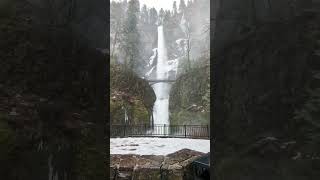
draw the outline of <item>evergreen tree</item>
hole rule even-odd
[[[140,53],[139,52],[140,37],[137,25],[138,24],[139,10],[139,1],[137,0],[130,0],[128,6],[127,15],[126,20],[124,26],[124,40],[122,46],[123,49],[125,54],[125,67],[129,67],[128,66],[132,69],[134,69],[138,66],[139,62]]]
[[[149,12],[149,22],[151,25],[155,25],[157,21],[158,17],[158,14],[155,8],[151,8]]]
[[[174,1],[173,4],[173,15],[176,16],[177,14],[177,8],[176,1]]]
[[[165,16],[165,12],[162,7],[159,12],[159,16],[158,19],[159,25],[162,24],[163,24],[164,16]]]
[[[184,13],[186,8],[186,5],[184,0],[180,0],[179,8],[179,12],[182,13]]]
[[[194,15],[193,9],[194,10],[192,1],[190,0],[188,0],[187,5],[185,8],[184,13],[186,17],[187,20],[191,20]],[[190,23],[192,23],[191,21]]]
[[[146,5],[144,4],[141,11],[141,22],[144,24],[148,24],[149,22],[149,15],[148,10]]]
[[[117,58],[114,58],[117,56],[118,50],[119,52],[118,46],[121,40],[123,24],[124,22],[126,10],[126,6],[125,3],[112,1],[112,2],[110,6],[110,39],[111,57],[113,57],[113,60],[117,60]]]
[[[171,22],[171,14],[169,10],[167,10],[164,12],[163,23],[164,25],[168,27],[168,26]]]

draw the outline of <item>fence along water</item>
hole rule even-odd
[[[173,125],[161,124],[157,124],[153,126],[147,124],[133,125],[129,125],[120,124],[116,125],[111,125],[110,128],[110,137],[165,137],[177,137],[194,138],[209,139],[210,137],[210,132],[209,125]]]

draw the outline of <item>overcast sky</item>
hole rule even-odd
[[[160,10],[162,8],[166,10],[171,10],[173,5],[173,2],[176,1],[177,3],[177,7],[178,9],[180,0],[139,0],[141,8],[143,4],[146,4],[148,8],[154,7],[158,10]],[[110,2],[113,1],[123,1],[121,0],[110,0]],[[127,0],[128,2],[130,1],[128,0]]]

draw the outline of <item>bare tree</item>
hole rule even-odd
[[[190,24],[188,21],[186,28],[187,44],[187,56],[188,70],[192,69],[191,68],[191,63],[190,56],[191,46],[192,48],[191,43],[191,31]]]
[[[186,49],[187,63],[187,70],[190,70],[191,68],[190,56],[191,46],[191,27],[189,22],[185,19],[185,15],[184,14],[182,18],[181,22],[182,21],[180,25],[184,32],[186,36],[186,47],[187,45]]]
[[[121,23],[119,22],[118,21],[115,25],[115,31],[112,43],[111,57],[114,57],[114,53],[118,42],[120,31],[121,33]]]

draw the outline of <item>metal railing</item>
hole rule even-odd
[[[159,124],[152,126],[147,124],[133,125],[128,125],[121,124],[117,125],[111,125],[110,128],[110,136],[111,138],[118,137],[175,137],[196,138],[209,139],[210,137],[210,130],[208,125],[202,126],[204,125],[171,125]]]

